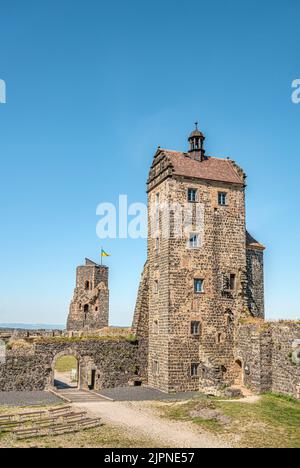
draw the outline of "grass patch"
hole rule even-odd
[[[242,403],[235,400],[227,402],[216,399],[212,399],[204,397],[199,399],[191,400],[185,404],[175,404],[166,406],[164,412],[167,417],[177,420],[192,421],[196,424],[214,433],[223,434],[230,437],[233,441],[238,436],[238,442],[234,444],[241,447],[264,448],[300,448],[300,402],[290,397],[279,395],[269,394],[261,395],[261,399],[255,403]],[[193,416],[195,411],[200,408],[212,408],[220,413],[220,414],[229,418],[229,423],[225,424],[216,419],[205,419]]]
[[[25,440],[19,441],[11,434],[0,434],[0,448],[154,448],[158,446],[154,442],[130,434],[110,425],[104,425],[97,428],[87,430],[80,432],[52,437],[50,436]]]
[[[0,433],[0,448],[158,448],[157,443],[149,438],[144,438],[130,431],[119,428],[109,424],[104,424],[97,428],[87,430],[75,433],[55,436],[48,436],[18,441],[12,433]],[[42,410],[56,406],[54,405],[39,407],[22,407],[24,408],[14,407],[0,406],[0,414],[12,414]]]
[[[56,362],[55,369],[58,372],[71,372],[72,369],[77,369],[78,364],[77,359],[73,356],[69,355],[71,356],[63,356],[59,358]]]
[[[39,337],[34,339],[34,343],[39,344],[59,344],[70,343],[70,344],[74,343],[87,342],[87,341],[92,342],[92,341],[97,342],[101,341],[106,342],[128,342],[132,344],[136,344],[136,338],[133,334],[126,335],[128,336],[120,335],[94,336],[70,337],[66,337],[62,336],[45,338],[46,337]]]

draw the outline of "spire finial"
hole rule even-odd
[[[198,130],[198,121],[195,122],[196,130]]]

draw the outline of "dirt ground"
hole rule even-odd
[[[206,432],[190,423],[168,420],[161,417],[158,410],[154,408],[151,404],[144,402],[116,402],[104,401],[100,402],[75,403],[74,407],[87,410],[90,416],[95,417],[100,417],[103,422],[123,429],[132,436],[149,438],[151,440],[156,442],[157,447],[166,446],[173,448],[229,448],[230,444],[225,439]]]

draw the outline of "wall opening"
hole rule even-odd
[[[243,385],[243,365],[240,359],[235,361],[234,369],[234,373],[235,377],[234,384],[239,386]]]
[[[71,355],[65,355],[57,358],[55,362],[54,373],[54,386],[59,389],[75,388],[79,388],[79,364],[78,360],[75,356]]]
[[[90,305],[86,304],[84,306],[84,320],[86,321],[88,317],[89,310],[89,306]]]

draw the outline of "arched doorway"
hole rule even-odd
[[[52,376],[53,386],[59,390],[68,389],[75,389],[80,387],[80,358],[74,353],[66,351],[58,354],[54,359],[52,367]]]
[[[234,367],[234,375],[235,381],[234,379],[234,384],[238,386],[242,386],[243,384],[243,365],[241,360],[239,359],[238,358],[235,362]]]

